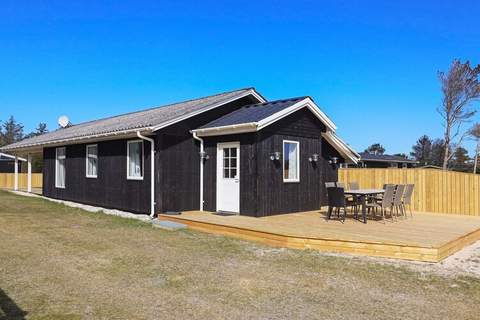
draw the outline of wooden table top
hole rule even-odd
[[[380,194],[385,192],[385,190],[383,189],[359,189],[357,190],[347,190],[346,189],[345,194],[364,195]]]

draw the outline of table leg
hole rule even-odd
[[[363,222],[366,224],[367,223],[366,218],[366,195],[362,195],[361,199],[362,209]]]
[[[328,208],[327,220],[329,220],[331,218],[332,208],[330,205]]]

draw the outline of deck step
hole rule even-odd
[[[180,223],[171,221],[163,220],[153,220],[152,222],[152,226],[157,228],[166,229],[164,230],[174,231],[187,228],[187,225]]]

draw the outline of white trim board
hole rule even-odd
[[[356,164],[360,159],[360,155],[349,146],[335,134],[337,126],[329,119],[327,115],[321,111],[319,107],[315,104],[311,98],[307,97],[306,98],[285,109],[278,112],[260,121],[208,128],[198,129],[192,130],[191,132],[196,133],[197,136],[202,137],[225,135],[236,134],[241,133],[256,132],[297,111],[303,108],[307,108],[327,127],[327,131],[321,135],[346,159]]]
[[[191,130],[199,136],[211,136],[258,131],[303,108],[307,108],[328,128],[326,130],[335,131],[337,127],[320,109],[313,101],[311,98],[307,97],[291,106],[273,114],[257,122],[253,122],[238,124],[216,127]]]
[[[0,157],[8,158],[14,160],[16,157],[13,155],[8,154],[0,152]],[[20,161],[26,162],[27,160],[24,158],[18,157],[16,158]],[[3,160],[5,160],[4,158]]]

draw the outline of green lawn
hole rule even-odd
[[[316,252],[276,249],[242,241],[190,231],[169,232],[153,228],[142,222],[99,214],[94,214],[36,198],[23,197],[0,191],[0,319],[134,319],[355,319],[478,319],[480,307],[480,280],[471,278],[443,278],[435,275],[418,273],[390,265],[376,264],[367,259],[326,256]]]

